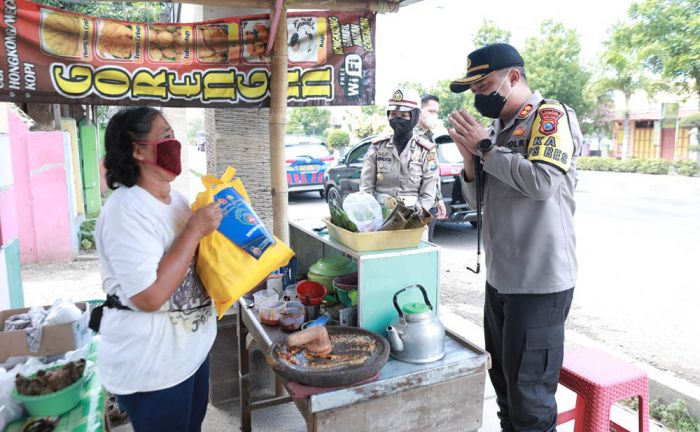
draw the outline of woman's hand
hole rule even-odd
[[[218,203],[214,202],[194,212],[187,223],[187,228],[197,233],[200,238],[209,234],[218,228],[223,217],[222,209]]]
[[[185,276],[202,237],[214,231],[219,225],[223,217],[222,210],[218,203],[212,203],[194,212],[183,230],[160,262],[158,268],[156,281],[144,290],[129,298],[139,310],[146,312],[158,311],[176,290]]]

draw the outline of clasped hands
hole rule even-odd
[[[465,162],[470,162],[475,155],[479,156],[477,145],[481,140],[489,138],[488,131],[464,109],[453,112],[448,118],[453,128],[448,128],[448,133],[456,144]]]

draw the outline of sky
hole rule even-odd
[[[468,53],[475,48],[472,44],[473,37],[485,18],[492,20],[494,24],[511,32],[511,44],[520,50],[524,48],[526,39],[537,34],[543,20],[551,18],[562,21],[565,27],[576,29],[582,44],[582,56],[584,61],[594,63],[596,56],[602,49],[602,43],[606,38],[608,29],[615,23],[626,19],[631,0],[587,0],[583,1],[551,0],[489,0],[482,2],[471,0],[425,0],[403,8],[398,13],[378,15],[376,31],[377,61],[377,84],[376,101],[379,105],[393,93],[392,87],[401,82],[418,82],[429,85],[439,80],[460,78],[466,73],[466,61]]]

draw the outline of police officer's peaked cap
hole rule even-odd
[[[450,85],[450,90],[455,93],[460,93],[469,89],[471,84],[475,83],[485,78],[495,71],[511,67],[524,66],[524,60],[515,48],[508,44],[500,43],[488,45],[471,52],[468,56],[466,77],[453,81]]]
[[[420,109],[420,96],[416,90],[397,88],[392,94],[388,102],[388,111],[410,111],[414,109]]]

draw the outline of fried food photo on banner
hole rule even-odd
[[[172,25],[164,25],[162,26],[149,26],[149,56],[151,60],[159,62],[174,62],[180,60],[182,56],[183,50],[185,44],[180,31],[181,27]]]
[[[207,26],[198,26],[199,36],[199,42],[197,48],[197,53],[200,60],[206,62],[227,62],[229,53],[228,28],[224,25],[211,25]]]
[[[80,52],[79,47],[81,27],[79,17],[71,14],[50,10],[44,9],[41,30],[42,43],[44,50],[51,54],[59,56],[74,57],[78,56]]]
[[[258,22],[252,25],[252,30],[244,30],[244,38],[246,50],[246,57],[251,60],[262,60],[265,56],[267,43],[269,36],[269,30],[267,26],[261,22]],[[250,27],[251,23],[247,23],[246,27]]]
[[[131,25],[125,23],[110,21],[102,21],[99,26],[98,41],[98,52],[103,57],[110,56],[119,59],[131,59],[134,45],[133,34],[133,30]]]

